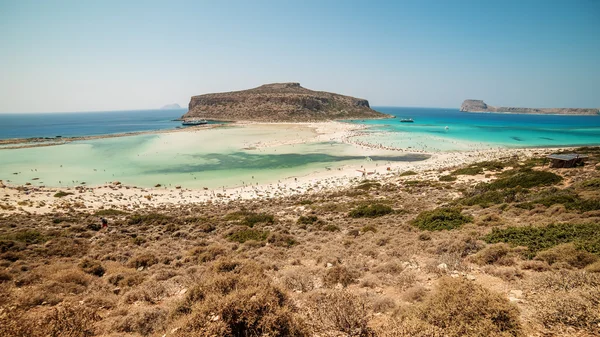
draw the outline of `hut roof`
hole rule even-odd
[[[547,156],[547,158],[551,159],[558,160],[568,161],[576,159],[585,159],[589,157],[586,155],[581,155],[573,153],[568,153],[570,154],[552,154]]]

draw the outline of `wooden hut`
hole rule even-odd
[[[583,165],[584,161],[589,157],[587,155],[583,155],[572,153],[566,154],[552,154],[546,157],[551,160],[550,166],[554,168],[567,168],[574,167],[579,165]]]

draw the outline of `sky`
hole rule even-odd
[[[532,107],[600,107],[600,0],[501,0],[330,1],[326,0],[253,1],[112,1],[0,0],[0,112],[54,112],[153,109],[174,102],[186,107],[192,95],[246,89],[273,82],[299,82],[306,88],[339,93],[369,99],[371,106],[406,106],[458,108],[464,99],[483,99],[490,105]]]

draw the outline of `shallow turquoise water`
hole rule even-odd
[[[225,128],[184,133],[152,134],[72,142],[57,146],[0,150],[0,179],[16,184],[30,183],[34,185],[57,186],[72,186],[84,183],[95,186],[116,181],[129,185],[152,187],[159,184],[166,187],[180,185],[186,188],[203,188],[231,187],[259,183],[276,183],[278,179],[309,174],[318,170],[334,169],[344,165],[358,165],[374,162],[416,161],[426,159],[426,156],[393,153],[378,156],[361,152],[349,145],[338,143],[315,143],[288,145],[256,150],[244,150],[245,142],[268,141],[282,136],[281,131],[278,136],[265,134],[263,130],[247,130],[239,128]]]
[[[379,144],[403,147],[411,146],[418,149],[432,150],[460,150],[472,147],[545,147],[587,145],[600,145],[600,116],[571,116],[549,115],[470,113],[462,112],[456,109],[410,108],[379,107],[378,111],[397,116],[395,119],[354,121],[372,126],[370,131],[383,131],[387,133],[362,137],[362,140]],[[399,121],[403,118],[413,118],[415,123],[403,123]]]

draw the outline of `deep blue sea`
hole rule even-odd
[[[168,110],[146,110],[101,112],[45,113],[0,114],[0,139],[18,138],[49,137],[61,136],[65,137],[82,136],[90,136],[131,132],[170,129],[181,126],[181,122],[172,120],[182,116],[188,109],[170,109]]]

